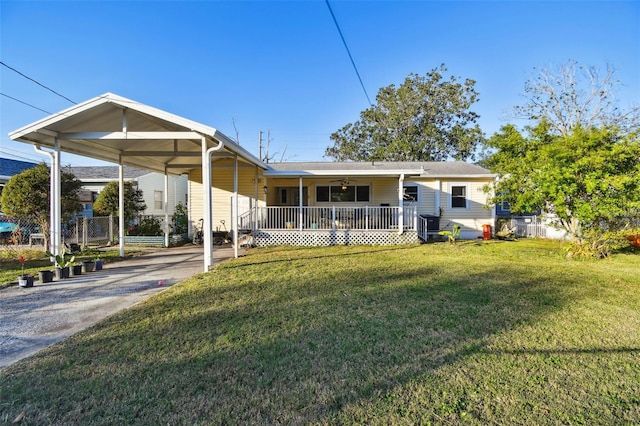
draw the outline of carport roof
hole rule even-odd
[[[264,168],[269,167],[224,134],[213,128],[111,93],[106,93],[30,124],[9,134],[11,139],[41,147],[55,148],[56,137],[61,151],[119,164],[120,160],[125,165],[163,173],[178,175],[193,169],[202,167],[202,136],[206,141],[207,149],[216,146],[222,141],[224,148],[220,151],[213,153],[214,160],[220,157],[231,157],[236,153],[240,161]]]

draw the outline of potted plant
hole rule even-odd
[[[50,270],[42,270],[38,272],[39,276],[40,283],[44,283],[53,282],[54,272]]]
[[[71,264],[70,271],[72,276],[78,276],[82,274],[83,265],[80,263],[77,262],[72,265]]]
[[[34,277],[31,275],[25,275],[24,270],[24,265],[26,261],[25,257],[21,255],[17,258],[21,264],[21,275],[18,276],[18,285],[21,287],[33,287],[34,281]]]
[[[59,255],[54,255],[47,251],[47,255],[53,258],[55,267],[56,277],[57,279],[69,278],[69,266],[75,261],[75,256],[73,256],[69,259],[65,259],[65,254],[63,253]]]
[[[84,273],[93,272],[95,267],[95,262],[92,260],[84,260],[82,263],[82,272]]]
[[[95,266],[95,270],[98,271],[102,270],[103,264],[103,262],[101,258],[96,258],[95,260],[94,258]]]

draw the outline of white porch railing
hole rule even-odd
[[[252,209],[239,217],[239,229],[280,230],[301,230],[310,229],[327,230],[340,229],[363,230],[399,230],[399,219],[402,210],[402,230],[417,230],[417,215],[415,206],[391,207],[366,206],[362,207],[305,207],[260,207]]]

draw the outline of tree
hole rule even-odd
[[[119,215],[119,182],[108,182],[98,196],[93,206],[94,212],[98,215]],[[124,221],[128,222],[135,217],[138,213],[143,211],[147,208],[143,198],[143,192],[135,187],[132,182],[124,182]]]
[[[37,224],[45,235],[45,245],[49,238],[50,220],[50,169],[44,162],[13,176],[7,183],[0,197],[0,205],[5,214],[31,220]],[[61,206],[62,220],[67,221],[83,209],[78,200],[78,192],[82,186],[82,182],[78,180],[72,172],[63,168],[61,172]]]
[[[573,253],[602,257],[608,254],[620,232],[640,222],[640,140],[638,133],[628,134],[617,129],[585,129],[578,125],[573,127],[570,135],[558,135],[552,125],[544,119],[538,126],[527,128],[528,135],[523,135],[510,124],[504,127],[488,141],[488,145],[497,151],[483,163],[499,176],[494,188],[494,201],[508,201],[512,212],[519,213],[541,210],[555,219],[555,224],[569,234],[574,240]]]
[[[475,81],[467,79],[461,84],[454,75],[445,81],[443,74],[448,70],[442,65],[423,76],[411,73],[399,87],[392,85],[380,89],[376,97],[377,104],[361,112],[359,121],[350,123],[331,135],[334,145],[326,149],[325,155],[339,161],[442,161],[450,158],[461,160],[472,158],[474,151],[484,138],[476,121],[479,115],[469,109],[478,99],[478,95],[474,88]]]
[[[594,127],[616,127],[629,134],[639,128],[640,106],[632,107],[627,110],[620,110],[615,101],[616,91],[621,82],[615,78],[615,70],[608,64],[603,72],[594,66],[584,66],[574,61],[567,62],[555,68],[540,68],[535,79],[525,82],[525,104],[514,108],[517,117],[536,121],[546,119],[552,133],[567,136],[578,126],[587,129]]]

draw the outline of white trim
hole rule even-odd
[[[448,185],[448,196],[449,194],[448,206],[450,210],[471,210],[471,198],[470,200],[471,192],[471,184],[467,182],[449,182]],[[454,187],[465,187],[465,193],[464,195],[465,199],[465,207],[453,207],[452,204],[453,197],[452,188]]]

